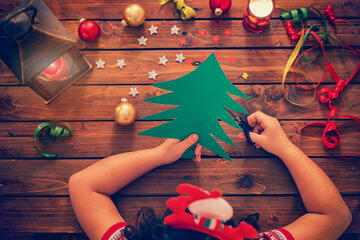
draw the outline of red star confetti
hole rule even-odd
[[[216,35],[212,37],[212,41],[217,44],[219,43],[220,39],[221,38],[217,35]]]
[[[219,62],[222,58],[222,55],[218,53],[215,53],[215,56]]]
[[[247,73],[243,73],[242,75],[243,79],[247,80],[247,79],[249,75]]]
[[[207,31],[204,29],[203,29],[199,31],[199,35],[204,38],[207,34]]]
[[[186,45],[187,43],[185,38],[180,38],[178,41],[179,45],[182,46]]]
[[[223,36],[230,37],[232,34],[231,29],[230,28],[226,28],[228,29],[225,29],[223,33],[225,35]]]
[[[191,58],[186,58],[185,63],[191,65],[192,65],[193,61]]]
[[[229,57],[229,62],[232,63],[236,63],[236,57],[232,56]]]

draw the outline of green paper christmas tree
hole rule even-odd
[[[228,80],[217,61],[214,52],[192,72],[184,76],[174,80],[153,84],[153,86],[163,89],[171,91],[171,92],[158,96],[146,99],[144,100],[153,103],[173,105],[178,105],[176,107],[141,119],[144,120],[158,120],[173,119],[163,124],[141,132],[138,134],[163,138],[171,138],[183,140],[191,134],[196,133],[199,137],[198,143],[209,150],[222,157],[231,161],[231,159],[221,146],[217,143],[214,137],[230,144],[235,145],[225,132],[217,120],[221,120],[236,128],[241,129],[225,108],[238,112],[247,113],[245,109],[230,97],[228,93],[251,100]],[[186,151],[182,157],[187,158],[194,158],[194,145]]]

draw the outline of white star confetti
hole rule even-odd
[[[171,34],[175,34],[178,35],[180,28],[175,25],[171,28]]]
[[[182,53],[178,54],[176,54],[176,62],[182,63],[186,58],[184,57]]]
[[[158,27],[158,26],[151,25],[150,29],[149,27],[148,29],[150,33],[150,35],[157,34],[158,32],[157,33]]]
[[[131,95],[135,98],[138,93],[139,95],[138,89],[137,91],[137,87],[132,88],[130,87],[129,95]]]
[[[149,76],[148,78],[151,79],[156,80],[156,78],[159,74],[156,73],[155,70],[150,71],[152,72],[148,72]]]
[[[125,60],[123,59],[119,60],[121,59],[117,59],[117,63],[116,66],[117,66],[121,69],[123,69],[124,66],[126,66]]]
[[[168,63],[168,58],[167,60],[166,56],[161,56],[163,57],[159,57],[159,64],[162,65],[166,66],[167,61]]]
[[[148,39],[143,36],[140,36],[142,37],[137,39],[139,43],[140,47],[142,44],[144,46],[148,43],[146,43]]]
[[[104,69],[104,65],[107,63],[101,59],[99,59],[99,60],[95,62],[97,66],[97,69],[101,68]]]

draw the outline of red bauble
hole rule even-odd
[[[219,16],[226,12],[230,9],[231,5],[231,0],[209,0],[209,4],[211,9],[213,10],[215,15],[218,16]]]
[[[100,34],[100,28],[98,24],[94,21],[90,20],[80,19],[80,24],[78,30],[78,34],[80,38],[84,41],[89,42],[93,42],[97,40],[99,38]]]

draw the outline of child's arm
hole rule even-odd
[[[180,158],[184,152],[198,140],[197,134],[194,134],[183,141],[173,139],[169,139],[156,148],[114,155],[101,160],[73,175],[69,181],[69,191],[72,204],[79,222],[90,239],[99,240],[105,232],[110,227],[119,222],[125,221],[120,215],[109,195],[113,194],[137,178],[149,171],[164,164],[169,164]],[[195,151],[196,156],[195,161],[200,161],[201,147],[198,145]]]
[[[290,224],[284,227],[287,230],[293,235],[296,240],[333,239],[337,239],[351,223],[351,213],[334,184],[326,174],[309,158],[287,138],[277,119],[269,116],[261,112],[256,112],[248,117],[249,124],[255,127],[254,132],[250,133],[251,139],[255,142],[257,147],[261,147],[265,150],[281,158],[292,176],[295,182],[304,204],[308,212]]]

